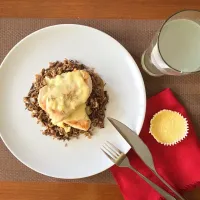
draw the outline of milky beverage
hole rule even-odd
[[[176,70],[183,73],[193,72],[200,70],[200,25],[193,21],[185,19],[177,19],[167,23],[162,29],[159,39],[159,48],[157,43],[152,50],[151,57],[152,63],[162,72],[166,74],[177,74]],[[171,71],[170,67],[176,69]],[[159,52],[160,49],[160,54]]]

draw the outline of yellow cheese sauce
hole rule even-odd
[[[69,132],[70,131],[70,127],[67,127],[63,124],[68,124],[71,125],[72,126],[71,122],[70,124],[68,123],[72,121],[77,121],[88,120],[89,122],[89,126],[90,124],[90,120],[86,112],[86,104],[83,104],[77,108],[73,113],[66,118],[60,122],[56,124],[56,125],[65,129],[65,132]]]
[[[66,132],[69,132],[70,128],[65,126],[64,127],[64,123],[76,128],[83,130],[86,130],[90,127],[81,127],[80,122],[87,121],[87,125],[91,126],[90,125],[90,120],[85,110],[86,108],[86,102],[90,95],[92,89],[92,85],[90,75],[86,72],[82,70],[77,70],[72,72],[64,73],[53,78],[52,79],[46,78],[47,85],[40,89],[38,100],[40,107],[48,113],[51,119],[53,124],[58,126],[64,128]]]

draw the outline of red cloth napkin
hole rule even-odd
[[[184,190],[188,190],[200,183],[200,145],[197,137],[190,121],[186,112],[184,108],[177,100],[174,96],[170,89],[165,89],[165,90],[154,96],[150,98],[147,102],[147,111],[143,127],[141,131],[140,136],[147,145],[152,153],[155,165],[158,173],[172,186],[178,191],[181,192]],[[165,146],[158,143],[156,141],[149,132],[150,121],[154,114],[163,109],[169,109],[181,113],[184,117],[188,119],[189,127],[189,133],[187,137],[181,142],[173,146]],[[160,195],[138,176],[134,172],[127,168],[120,168],[114,165],[111,170],[120,188],[125,200],[155,200],[162,199]],[[162,188],[166,188],[145,165],[135,153],[132,149],[128,154],[131,165],[155,183],[162,187]]]

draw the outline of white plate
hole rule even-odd
[[[21,41],[11,50],[2,63],[0,73],[0,130],[2,139],[11,152],[25,165],[38,172],[52,177],[73,179],[91,176],[109,168],[112,164],[101,151],[100,148],[104,141],[110,141],[126,153],[130,148],[128,145],[106,119],[105,122],[105,128],[98,130],[94,136],[90,139],[83,137],[69,141],[66,148],[63,141],[54,140],[50,137],[40,134],[41,126],[37,124],[35,119],[31,118],[30,112],[26,111],[23,101],[23,97],[27,95],[35,75],[40,72],[42,68],[48,67],[48,62],[58,60],[62,61],[64,58],[75,59],[90,67],[94,67],[96,71],[103,79],[107,84],[107,89],[110,99],[107,109],[107,116],[115,118],[125,123],[139,134],[144,119],[146,104],[146,95],[143,80],[135,62],[125,48],[110,36],[98,30],[86,26],[69,24],[67,25],[58,25],[45,28],[35,32],[25,38]]]

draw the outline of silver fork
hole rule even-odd
[[[177,200],[167,192],[151,181],[143,175],[130,165],[129,161],[126,155],[122,152],[119,149],[109,142],[106,142],[102,147],[101,149],[110,160],[118,166],[121,167],[127,167],[131,169],[145,181],[161,195],[168,200]]]

